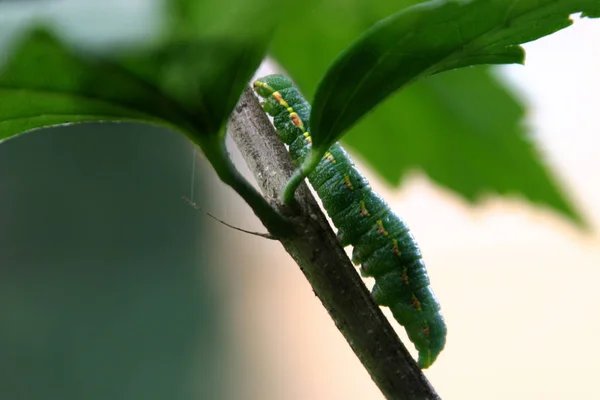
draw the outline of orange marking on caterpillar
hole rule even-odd
[[[424,322],[422,329],[422,333],[423,332],[425,336],[429,336],[430,332],[430,330],[429,326],[427,322]]]
[[[401,252],[399,250],[398,245],[398,241],[395,239],[393,239],[392,244],[393,242],[393,246],[392,249],[395,255],[399,257],[401,256]]]
[[[332,154],[331,153],[327,151],[324,156],[329,162],[336,163],[336,161]]]
[[[344,183],[346,187],[350,190],[354,190],[354,188],[351,183],[349,175],[345,174],[344,177]]]
[[[383,223],[381,219],[379,220],[377,220],[378,229],[377,227],[378,234],[379,233],[385,236],[388,236],[388,233],[383,226]]]
[[[302,120],[299,117],[297,113],[293,112],[291,112],[290,115],[292,122],[295,126],[299,128],[304,132],[305,130]]]
[[[310,136],[309,132],[304,132],[303,136],[304,136],[307,143],[311,144],[312,142],[311,136]]]
[[[401,277],[402,281],[407,285],[411,284],[407,274],[407,269],[406,265],[403,269],[403,271]]]
[[[370,215],[370,214],[367,209],[364,201],[362,200],[360,201],[361,209],[361,215],[364,217],[369,217]]]
[[[414,294],[412,295],[411,304],[413,307],[414,308],[420,312],[422,311],[421,304],[415,295]]]
[[[279,92],[275,92],[271,95],[278,101],[279,104],[287,109],[289,106],[287,102],[285,101]]]

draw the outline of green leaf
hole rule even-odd
[[[315,92],[317,84],[321,79],[338,54],[341,52],[377,21],[411,5],[416,4],[424,0],[397,0],[393,1],[385,0],[305,0],[301,2],[293,2],[289,5],[285,14],[280,14],[281,22],[270,48],[271,53],[290,75],[298,86],[308,98],[312,98]],[[302,17],[302,25],[311,29],[298,29],[298,16]],[[343,10],[343,19],[339,16]]]
[[[570,25],[569,14],[582,11],[587,16],[600,17],[600,0],[520,0],[516,1],[498,0],[438,0],[420,4],[399,12],[373,26],[338,58],[321,82],[314,99],[311,125],[314,151],[322,154],[362,117],[392,93],[419,78],[456,68],[479,64],[522,63],[524,55],[523,49],[518,45],[547,35]]]
[[[418,84],[409,86],[399,94],[374,111],[373,115],[360,121],[350,133],[344,137],[344,143],[353,153],[357,153],[389,182],[395,185],[403,176],[404,172],[418,168],[422,169],[431,179],[461,194],[471,201],[479,200],[488,194],[520,195],[535,203],[548,205],[580,223],[581,219],[572,205],[561,192],[551,173],[547,170],[534,143],[525,132],[525,126],[516,122],[523,118],[526,109],[490,74],[488,67],[479,66],[472,68],[451,71],[425,79]],[[390,126],[390,115],[395,116],[394,123]],[[401,114],[395,110],[405,110]]]
[[[94,55],[72,50],[45,31],[36,31],[11,53],[2,57],[7,62],[0,67],[0,142],[24,132],[50,126],[76,122],[109,121],[131,121],[163,125],[187,135],[190,140],[199,145],[221,179],[239,193],[274,234],[289,231],[287,223],[271,206],[254,187],[241,176],[231,161],[225,147],[223,126],[249,79],[262,60],[273,28],[274,15],[280,8],[265,11],[263,15],[257,14],[269,0],[255,0],[251,12],[236,14],[237,10],[226,7],[230,3],[239,3],[239,0],[225,0],[219,4],[225,9],[217,29],[201,30],[188,29],[205,17],[204,10],[215,11],[215,7],[207,7],[205,2],[190,0],[177,0],[178,8],[170,9],[171,22],[164,24],[165,32],[153,45],[129,48],[127,54],[112,51]],[[262,23],[249,25],[239,23],[260,15]],[[177,30],[177,20],[186,17],[183,25],[187,29]],[[194,13],[188,14],[184,11],[193,9]],[[175,1],[164,4],[174,5]]]
[[[215,39],[170,42],[139,54],[116,56],[111,60],[77,54],[71,51],[46,31],[36,30],[18,45],[0,70],[0,139],[5,140],[23,132],[54,125],[77,122],[106,121],[131,121],[162,125],[185,133],[198,143],[201,135],[217,135],[236,102],[239,94],[262,59],[265,44],[230,38],[219,41]]]
[[[186,124],[186,117],[182,108],[173,103],[155,87],[144,82],[116,64],[95,60],[85,60],[72,54],[56,39],[46,31],[35,30],[17,45],[14,51],[9,53],[6,63],[0,67],[0,140],[5,140],[21,133],[43,127],[76,122],[107,121],[133,121],[176,126]]]
[[[436,182],[457,192],[471,200],[479,198],[484,193],[515,193],[537,202],[547,204],[576,220],[578,217],[574,209],[561,193],[552,176],[543,166],[520,121],[522,113],[513,111],[521,107],[517,100],[486,72],[486,66],[458,72],[452,76],[447,73],[416,82],[390,98],[368,117],[361,120],[343,140],[390,183],[395,185],[408,169],[422,169]],[[296,15],[302,12],[303,24],[312,28],[295,30],[293,35],[283,29],[275,38],[271,51],[309,98],[316,92],[316,84],[336,55],[377,20],[391,14],[407,2],[390,4],[387,0],[326,0],[310,6],[299,5],[289,14]],[[494,126],[508,136],[504,145],[523,149],[526,144],[529,151],[519,151],[523,159],[517,163],[524,168],[522,173],[511,167],[513,160],[497,156],[493,146],[476,146],[484,153],[476,154],[469,151],[470,147],[458,145],[467,139],[453,140],[459,127],[471,123],[459,120],[467,115],[459,112],[454,123],[436,124],[435,138],[424,128],[433,125],[438,115],[447,115],[447,108],[457,104],[476,110],[483,110],[482,116],[492,119]],[[435,155],[443,150],[430,148],[433,142],[440,147],[443,139],[448,142],[449,156],[459,153],[462,157],[446,170]],[[431,94],[430,79],[435,79],[436,91],[443,91],[443,101]],[[472,166],[471,159],[478,160],[478,168],[459,167],[462,163]],[[344,19],[337,18],[343,6]],[[483,89],[476,91],[471,80]],[[478,174],[477,169],[495,172]],[[479,130],[485,138],[487,130]],[[471,129],[468,136],[477,132]]]
[[[251,76],[263,59],[266,49],[265,42],[250,42],[240,38],[209,38],[202,40],[187,40],[170,43],[150,53],[130,58],[121,62],[124,67],[146,82],[152,82],[167,96],[185,109],[191,133],[201,135],[222,133],[221,128],[237,102],[242,89],[248,85]]]
[[[164,125],[187,134],[196,143],[206,146],[217,145],[215,140],[200,140],[206,135],[215,136],[221,133],[223,124],[236,103],[240,93],[262,60],[276,20],[276,12],[267,8],[268,0],[248,2],[240,0],[223,0],[218,3],[189,0],[164,0],[156,4],[162,4],[161,36],[155,39],[153,44],[145,43],[91,54],[82,47],[65,46],[73,39],[62,41],[45,30],[37,29],[2,55],[0,69],[0,141],[26,131],[64,123],[102,121],[133,121]],[[262,24],[250,23],[260,17]]]
[[[286,12],[288,0],[282,0],[275,7],[271,0],[229,0],[209,1],[187,0],[164,0],[166,4],[168,31],[172,37],[180,37],[193,38],[210,36],[225,37],[229,36],[244,37],[261,37],[265,32],[272,33],[280,16]]]

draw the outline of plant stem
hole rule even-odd
[[[217,173],[220,179],[238,193],[248,204],[270,233],[277,238],[288,236],[291,232],[290,223],[287,219],[274,208],[268,202],[239,172],[231,160],[225,146],[224,141],[221,137],[215,136],[202,137],[200,146],[205,155]]]
[[[387,399],[440,399],[435,391],[401,342],[389,323],[373,300],[369,292],[341,246],[321,210],[305,184],[300,184],[296,196],[297,203],[288,217],[293,223],[294,234],[280,240],[286,250],[296,261],[318,297],[353,350]],[[243,94],[229,121],[228,130],[235,141],[264,194],[270,198],[282,192],[294,170],[289,154],[280,140],[251,90],[247,89]]]
[[[283,204],[292,204],[296,190],[309,173],[313,171],[322,158],[323,157],[312,150],[309,155],[298,169],[296,170],[288,181],[283,191],[282,200]]]

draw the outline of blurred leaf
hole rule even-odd
[[[213,135],[219,133],[223,124],[236,104],[242,90],[248,83],[250,78],[263,59],[266,49],[265,43],[248,42],[240,38],[208,38],[203,40],[188,40],[171,43],[148,54],[129,58],[121,63],[131,72],[145,81],[155,83],[165,95],[174,100],[185,109],[189,125],[188,133],[209,134]]]
[[[269,0],[221,0],[217,1],[179,0],[163,0],[165,4],[165,10],[167,17],[167,30],[171,37],[184,37],[188,38],[209,36],[228,37],[232,36],[241,37],[261,37],[267,32],[271,34],[281,14],[285,12],[289,0],[280,0],[276,6]]]
[[[274,23],[273,13],[265,9],[266,0],[252,1],[253,7],[242,7],[239,0],[224,0],[218,3],[223,9],[217,10],[214,2],[200,2],[188,0],[165,1],[168,16],[162,40],[151,48],[129,49],[128,54],[115,53],[94,57],[69,48],[49,33],[38,29],[19,44],[0,67],[0,103],[4,105],[0,110],[0,140],[37,128],[73,122],[108,121],[133,121],[164,125],[183,132],[200,145],[213,145],[216,141],[203,139],[206,134],[217,135],[236,102],[240,93],[262,60]],[[249,18],[256,18],[261,11],[263,23],[258,26],[240,23]],[[207,24],[218,28],[208,30]],[[203,29],[190,29],[199,26]]]
[[[600,0],[525,0],[509,2],[505,0],[482,0],[462,1],[436,0],[413,6],[377,23],[348,48],[335,62],[321,82],[314,99],[311,122],[314,151],[323,153],[334,143],[357,121],[392,93],[416,79],[452,69],[478,64],[523,63],[524,53],[519,44],[534,40],[571,25],[569,15],[576,12],[600,15]]]
[[[156,88],[136,77],[116,64],[91,59],[85,60],[72,54],[46,31],[36,30],[21,42],[0,69],[0,140],[6,140],[18,134],[38,128],[74,122],[111,120],[116,121],[136,121],[167,125],[185,125],[187,119],[182,108],[172,102]]]
[[[273,39],[270,50],[275,57],[289,73],[293,77],[295,82],[308,97],[312,96],[318,83],[334,60],[337,55],[341,52],[366,30],[379,20],[388,16],[406,7],[422,2],[422,0],[306,0],[302,2],[294,2],[289,4],[286,13],[279,13],[280,20],[279,29]]]
[[[501,84],[488,73],[489,67],[479,67],[443,74],[419,81],[393,96],[356,125],[343,140],[390,183],[395,185],[408,169],[419,168],[425,171],[432,179],[472,200],[487,192],[506,194],[510,192],[519,193],[537,202],[547,204],[572,217],[577,214],[564,198],[538,156],[533,144],[524,137],[525,128],[521,125],[522,106]],[[296,29],[293,35],[283,28],[275,37],[272,52],[308,97],[314,93],[318,82],[331,62],[340,51],[376,21],[416,1],[392,2],[385,0],[328,0],[309,5],[295,4],[289,15],[303,14],[303,23],[312,29]],[[474,122],[461,121],[465,113],[471,116],[481,116],[475,121],[492,121],[486,127],[508,136],[504,145],[507,149],[515,145],[522,157],[519,163],[497,157],[498,151],[492,143],[485,145],[485,134],[491,130],[480,124],[479,136],[475,158],[480,164],[473,166],[468,141],[479,133],[475,126],[462,133],[460,127]],[[467,109],[457,114],[449,115],[448,107],[464,105]],[[436,123],[437,114],[453,119],[453,123]],[[520,172],[524,157],[530,157],[527,162],[530,167]],[[432,92],[432,85],[443,94],[443,101]],[[445,149],[436,147],[432,143],[454,150],[439,156]],[[290,20],[281,27],[293,26]],[[345,14],[343,19],[338,17],[341,11]],[[453,158],[451,165],[444,161]],[[401,113],[397,110],[411,110]],[[479,170],[489,171],[480,174]]]
[[[73,122],[108,121],[134,121],[162,125],[184,132],[197,141],[205,134],[217,134],[236,102],[240,92],[262,59],[265,44],[230,38],[219,41],[215,38],[183,42],[170,42],[149,52],[109,60],[82,56],[71,52],[46,31],[36,30],[22,42],[0,71],[0,138],[5,139],[32,129]]]
[[[394,96],[393,102],[386,102],[370,117],[359,122],[356,129],[343,139],[355,153],[360,153],[387,181],[397,183],[405,171],[419,167],[432,179],[461,194],[471,201],[475,201],[487,193],[506,195],[519,193],[534,202],[548,205],[579,222],[580,218],[570,203],[562,194],[545,166],[534,144],[526,135],[524,126],[514,122],[522,119],[525,108],[490,75],[488,67],[478,67],[452,71],[426,79],[421,84],[408,86],[400,96]],[[397,124],[389,125],[389,115],[395,115]]]

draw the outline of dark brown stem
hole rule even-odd
[[[287,214],[292,221],[295,232],[281,241],[286,250],[298,264],[317,295],[341,332],[384,395],[389,399],[440,399],[406,349],[372,298],[355,268],[338,242],[326,218],[305,184],[302,184],[296,194],[297,203]],[[295,169],[288,153],[251,90],[247,89],[243,94],[229,121],[228,131],[238,146],[264,195],[270,198],[277,198]]]

